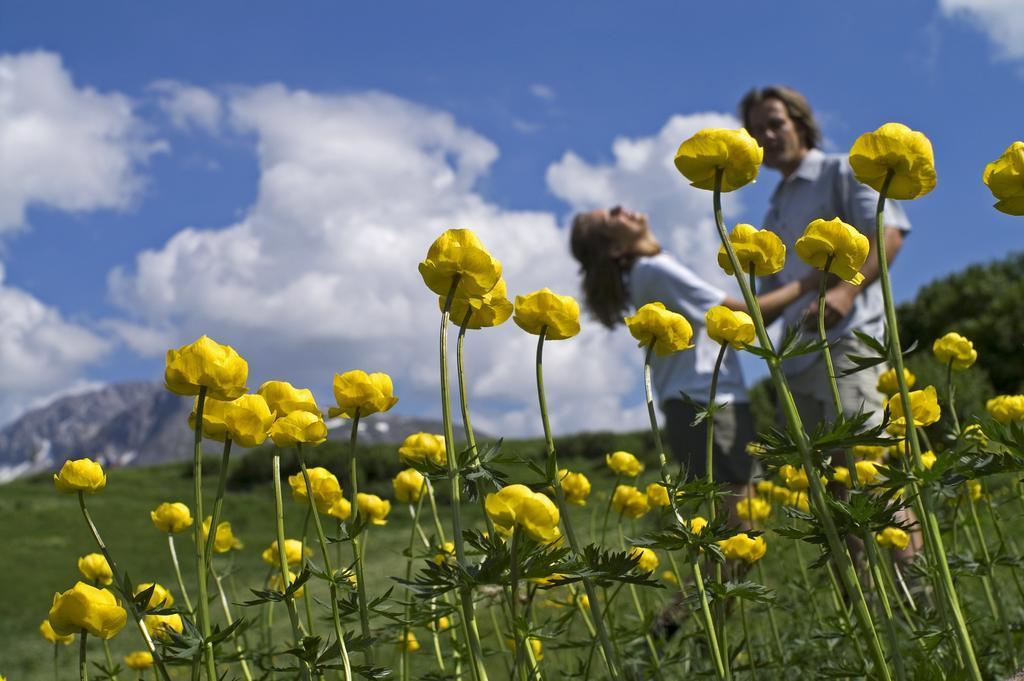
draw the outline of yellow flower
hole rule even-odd
[[[785,504],[790,507],[795,508],[804,512],[809,512],[809,500],[806,491],[791,491]]]
[[[575,472],[571,472],[566,469],[562,469],[558,471],[558,478],[565,497],[565,502],[577,505],[584,506],[591,491],[591,484],[589,480],[583,473]]]
[[[880,192],[888,171],[893,173],[886,196],[890,198],[900,200],[917,198],[930,192],[937,182],[931,143],[925,135],[898,123],[886,123],[873,132],[863,134],[854,142],[849,155],[850,164],[858,180]]]
[[[341,496],[327,511],[328,515],[343,521],[351,517],[351,502]]]
[[[966,488],[972,501],[977,501],[982,497],[983,489],[981,481],[974,479],[966,480]]]
[[[785,264],[786,246],[778,235],[767,229],[759,230],[748,224],[738,223],[728,236],[742,271],[749,274],[752,268],[756,276],[768,276],[781,271]],[[717,259],[719,266],[729,275],[736,274],[723,244],[719,249]]]
[[[933,352],[937,360],[944,365],[952,364],[953,370],[965,370],[975,363],[977,356],[977,352],[974,348],[972,342],[968,339],[955,332],[950,332],[933,342]]]
[[[516,525],[520,526],[535,540],[542,543],[551,543],[561,537],[559,526],[560,514],[556,505],[544,494],[534,492],[524,485],[516,484],[504,487],[496,493],[488,494],[485,500],[485,509],[500,535],[510,537]]]
[[[163,502],[149,514],[156,529],[169,533],[179,533],[191,526],[193,522],[190,510],[183,502]]]
[[[399,648],[411,653],[418,651],[421,648],[415,635],[412,631],[405,631],[403,640],[399,640],[398,644]]]
[[[402,503],[414,503],[419,501],[425,486],[425,478],[420,472],[412,468],[409,468],[399,472],[394,478],[392,482],[396,500]]]
[[[202,432],[204,437],[222,442],[227,438],[227,429],[224,420],[228,402],[211,398],[204,399],[203,420]],[[195,430],[195,416],[198,403],[198,395],[193,404],[193,408],[187,419],[190,430]]]
[[[294,411],[276,420],[269,430],[269,434],[275,444],[279,447],[291,447],[301,444],[317,445],[325,441],[327,437],[327,428],[322,417],[307,411]]]
[[[301,541],[293,539],[285,539],[285,552],[288,565],[293,565],[301,563],[304,555],[307,558],[312,556],[312,549],[309,547],[304,547]],[[261,557],[263,561],[272,566],[280,567],[280,554],[278,542],[275,539],[270,546],[262,552]]]
[[[182,395],[198,395],[201,387],[205,387],[207,396],[213,399],[229,401],[235,399],[246,392],[245,384],[248,377],[248,365],[231,346],[221,345],[204,335],[192,343],[175,350],[168,350],[166,355],[165,386],[171,392]]]
[[[505,322],[511,315],[513,311],[513,304],[507,297],[507,290],[505,280],[500,278],[495,287],[481,297],[472,297],[458,296],[453,299],[450,311],[450,318],[457,325],[461,325],[466,319],[466,314],[470,314],[469,320],[466,325],[466,329],[478,329],[497,326]],[[447,296],[442,294],[439,298],[439,307],[443,311]]]
[[[538,639],[531,636],[528,640],[535,660],[539,662],[543,660],[543,651],[542,642]],[[515,643],[514,639],[509,638],[505,640],[509,650],[515,650]]]
[[[664,507],[669,505],[670,501],[667,488],[663,485],[656,482],[652,482],[647,486],[646,490],[649,506],[654,507]]]
[[[364,517],[373,525],[386,525],[391,506],[389,501],[381,499],[378,495],[358,493],[356,498],[359,514]]]
[[[448,630],[451,626],[449,618],[445,616],[441,616],[436,622],[432,621],[427,624],[428,629],[439,631],[444,631]]]
[[[812,221],[795,244],[797,255],[805,262],[814,268],[832,273],[851,284],[858,285],[865,279],[859,271],[867,257],[870,246],[869,239],[854,227],[837,218],[829,220],[817,219]]]
[[[851,486],[851,478],[849,469],[844,466],[836,466],[833,475],[832,480],[847,487]]]
[[[456,275],[458,279],[457,292],[467,296],[482,296],[493,289],[501,277],[501,264],[488,253],[476,235],[469,229],[449,229],[436,239],[430,247],[425,260],[419,264],[419,271],[427,287],[438,295],[447,296]]]
[[[55,632],[48,619],[44,619],[39,626],[39,632],[46,640],[52,643],[62,643],[65,645],[70,645],[74,639],[74,634],[60,635]]]
[[[647,495],[635,487],[628,485],[618,485],[615,489],[612,498],[612,508],[617,512],[631,518],[636,519],[641,517],[647,513],[650,509],[650,504]]]
[[[256,447],[264,443],[275,420],[275,413],[271,411],[264,397],[258,394],[246,394],[229,403],[224,418],[227,433],[237,446],[248,448]]]
[[[244,545],[233,533],[230,522],[222,521],[217,525],[213,547],[215,553],[225,553],[233,549],[242,549]],[[202,532],[204,542],[208,539],[212,517],[208,516],[203,520]]]
[[[148,651],[136,651],[124,656],[123,660],[126,666],[131,669],[140,671],[150,668],[153,663],[153,659],[152,654]]]
[[[736,506],[736,513],[739,518],[757,522],[767,519],[771,514],[771,505],[763,499],[756,497],[753,497],[739,501]]]
[[[759,480],[756,484],[756,489],[757,493],[763,496],[767,497],[771,497],[772,491],[775,486],[773,482],[769,480]]]
[[[739,533],[718,543],[727,559],[741,559],[748,563],[752,563],[760,559],[766,552],[766,543],[763,536],[759,536],[752,538],[745,533]]]
[[[606,462],[610,469],[618,475],[626,477],[635,477],[641,473],[644,469],[644,465],[632,454],[624,451],[617,451],[606,456]]]
[[[775,503],[788,504],[790,498],[793,493],[789,488],[783,485],[773,485],[771,494],[771,498]]]
[[[853,456],[860,459],[875,461],[881,461],[887,452],[887,447],[879,445],[856,445],[851,448]]]
[[[909,394],[911,405],[911,414],[915,427],[921,427],[931,425],[939,420],[941,412],[934,386],[929,386],[922,390],[913,391]],[[900,395],[894,395],[888,402],[888,409],[890,413],[890,421],[887,427],[888,432],[897,435],[905,435],[906,427],[906,420]]]
[[[318,513],[326,513],[342,495],[342,489],[336,476],[325,468],[319,467],[307,469],[314,500]],[[308,503],[307,491],[304,477],[301,472],[287,478],[292,491],[293,499],[300,503]]]
[[[518,326],[530,334],[539,335],[544,329],[546,340],[561,340],[571,338],[580,332],[579,313],[579,306],[576,300],[570,296],[557,295],[545,287],[525,296],[516,296],[514,315],[513,319]]]
[[[689,520],[688,525],[689,530],[693,533],[699,535],[708,524],[708,520],[701,516],[695,516]]]
[[[1024,142],[1015,141],[1008,147],[998,159],[986,165],[983,175],[983,180],[998,201],[993,206],[998,210],[1007,214],[1017,216],[1024,215]]]
[[[674,573],[670,570],[666,570],[661,573],[661,579],[673,585],[678,586],[679,582]]]
[[[1001,395],[986,401],[986,410],[995,420],[1004,425],[1008,424],[1012,421],[1019,421],[1024,420],[1024,395]]]
[[[54,475],[54,482],[57,489],[66,493],[83,492],[87,494],[92,494],[104,488],[106,483],[106,476],[100,464],[87,458],[65,461],[59,473]]]
[[[444,466],[447,462],[444,436],[422,432],[407,436],[399,450],[400,460],[409,465],[421,464],[428,460],[439,466]]]
[[[924,452],[922,452],[921,455],[922,464],[926,470],[930,470],[933,466],[937,458],[935,454],[930,450]]]
[[[909,544],[909,535],[902,529],[895,527],[885,527],[882,532],[875,534],[876,540],[880,546],[902,550],[906,548]]]
[[[270,410],[275,413],[277,418],[281,418],[295,411],[307,411],[318,416],[322,416],[311,390],[307,388],[298,389],[286,381],[271,380],[263,383],[256,392],[264,398]]]
[[[398,398],[394,397],[392,379],[388,374],[379,372],[369,374],[360,370],[354,370],[339,374],[335,374],[333,382],[333,393],[339,407],[329,409],[329,417],[342,416],[346,418],[364,417],[380,412],[387,412],[398,402]]]
[[[146,606],[146,610],[151,610],[169,608],[173,605],[174,599],[172,595],[166,588],[159,584],[155,583],[140,583],[135,588],[134,594],[137,596],[144,591],[153,586],[153,591]]]
[[[280,593],[287,591],[280,571],[275,571],[270,580],[270,587],[271,589]],[[293,598],[301,598],[304,594],[304,585],[298,588],[293,594]],[[290,586],[298,577],[290,570],[288,570],[288,585]]]
[[[107,560],[103,554],[97,553],[90,553],[79,558],[77,564],[80,573],[87,579],[105,586],[111,584],[113,580],[113,572]]]
[[[680,145],[675,156],[676,169],[687,178],[694,187],[713,191],[716,171],[723,170],[721,192],[730,192],[755,180],[763,157],[763,150],[752,136],[744,129],[707,128],[699,131]]]
[[[858,478],[858,482],[862,485],[871,484],[876,481],[880,472],[874,462],[862,460],[855,463]]]
[[[895,369],[891,368],[880,374],[876,385],[877,391],[890,397],[898,393],[899,387],[895,371]],[[904,367],[903,372],[908,389],[912,388],[916,382],[916,376]]]
[[[801,491],[808,489],[809,483],[806,471],[801,467],[796,467],[789,464],[785,464],[779,468],[779,473],[786,485],[791,490]]]
[[[144,617],[145,626],[152,636],[157,639],[163,641],[170,641],[172,632],[181,634],[183,630],[183,622],[181,616],[177,614],[165,615],[149,614]]]
[[[84,629],[91,635],[107,640],[111,639],[124,627],[127,620],[127,614],[110,591],[96,588],[82,582],[77,582],[72,589],[55,594],[48,618],[54,632],[61,637],[74,634]]]
[[[669,310],[661,302],[652,302],[642,306],[633,317],[625,317],[625,323],[632,336],[639,341],[639,346],[646,348],[653,343],[655,352],[658,356],[666,356],[693,347],[692,340],[693,328],[683,315]]]
[[[629,552],[629,557],[638,559],[637,569],[642,572],[651,573],[656,570],[659,564],[659,560],[656,553],[651,549],[643,547],[635,547]]]
[[[755,337],[755,329],[752,319],[746,312],[732,310],[720,304],[709,309],[705,316],[707,334],[711,339],[720,344],[728,343],[738,350],[752,343]]]

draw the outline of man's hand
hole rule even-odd
[[[850,313],[853,307],[855,297],[861,288],[844,283],[843,281],[825,292],[825,301],[824,321],[826,328],[830,328],[837,324]],[[817,297],[809,303],[804,315],[805,323],[809,328],[817,328],[818,304]]]

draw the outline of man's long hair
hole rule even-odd
[[[585,307],[594,318],[610,329],[623,322],[623,317],[630,309],[628,289],[625,279],[637,256],[617,256],[618,244],[610,232],[606,219],[581,212],[575,216],[572,223],[570,243],[573,256],[581,264],[582,286]]]
[[[748,131],[750,127],[750,114],[754,107],[768,99],[777,99],[786,107],[788,115],[800,132],[801,138],[807,149],[820,148],[822,135],[811,108],[806,98],[796,90],[784,85],[771,85],[761,88],[754,88],[747,92],[740,102],[738,109],[739,116]]]

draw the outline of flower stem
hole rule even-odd
[[[195,533],[195,550],[198,584],[198,615],[199,627],[204,639],[200,654],[204,660],[207,681],[218,681],[213,647],[210,641],[211,627],[208,596],[206,539],[202,535],[204,515],[202,493],[202,445],[203,413],[207,387],[201,386],[197,397],[194,433],[194,458],[193,465],[194,501],[196,512]],[[217,529],[216,525],[211,524],[209,534],[211,539],[215,537]]]
[[[225,616],[226,622],[229,627],[234,623],[227,596],[224,590],[221,577],[211,565],[210,569],[216,586],[223,611]],[[246,681],[253,681],[253,677],[246,658],[246,652],[237,630],[232,634],[235,650]]]
[[[856,595],[859,591],[854,588],[856,580],[855,569],[846,552],[837,530],[826,500],[826,496],[814,464],[812,448],[781,366],[781,360],[776,356],[767,359],[768,369],[782,404],[787,428],[798,449],[809,483],[809,497],[811,505],[823,528],[832,557],[839,569],[840,577],[849,593]],[[721,206],[721,188],[723,171],[720,167],[716,172],[713,198],[714,216],[720,239],[733,268],[745,302],[755,324],[755,329],[761,347],[769,351],[773,350],[759,306],[751,291],[724,225]],[[855,612],[860,628],[870,644],[876,674],[884,681],[891,679],[883,650],[862,593],[855,603]]]
[[[421,487],[419,498],[415,506],[410,503],[409,508],[412,521],[408,545],[408,554],[405,577],[408,583],[412,578],[414,552],[420,515],[426,490],[425,482]],[[400,673],[401,681],[408,681],[410,677],[409,662],[409,653],[407,645],[402,645]],[[405,608],[405,621],[403,625],[403,633],[402,640],[403,644],[407,642],[411,629],[408,621],[412,615],[412,605],[410,601]],[[433,635],[436,640],[437,634],[436,625]]]
[[[162,658],[145,626],[142,614],[136,609],[132,594],[122,594],[126,605],[134,620],[148,650],[153,657],[155,666],[166,681],[171,680]],[[100,534],[87,508],[83,492],[79,490],[78,495],[79,505],[84,519],[99,549],[106,559],[113,575],[113,582],[119,589],[123,584],[118,567]]]
[[[659,655],[648,627],[644,626],[645,620],[644,609],[640,602],[638,593],[634,584],[628,584],[636,614],[641,624],[644,628],[644,638],[651,657],[651,662],[654,669],[655,675],[658,679],[664,679]],[[617,524],[619,536],[620,546],[623,551],[628,551],[621,522]]]
[[[181,592],[187,609],[190,614],[194,614],[194,610],[183,580],[174,540],[172,533],[168,533],[168,545],[172,563],[179,588]]]
[[[580,548],[570,518],[563,489],[557,478],[558,465],[555,447],[547,410],[543,376],[543,350],[547,327],[540,328],[536,357],[536,376],[539,404],[547,451],[547,476],[553,487],[556,500],[565,529],[565,535],[573,552],[579,556]],[[589,600],[605,663],[609,673],[613,679],[620,679],[620,674],[618,660],[607,632],[602,614],[602,609],[592,582],[589,578],[584,577],[582,581]],[[656,442],[660,442],[660,437],[656,436]]]
[[[308,501],[312,510],[312,514],[325,569],[329,577],[329,586],[332,610],[332,619],[336,637],[338,641],[343,664],[344,677],[346,681],[350,681],[353,677],[338,606],[337,577],[331,563],[328,545],[316,504],[309,474],[307,469],[301,444],[297,444],[296,449],[299,462],[304,481]],[[279,544],[282,564],[287,575],[286,558],[284,551],[284,546],[283,541]],[[363,583],[362,574],[358,574],[357,578],[360,587]],[[372,657],[368,652],[366,658],[368,664],[372,664]],[[353,518],[357,511],[353,508]],[[367,645],[368,650],[373,646]]]
[[[924,471],[920,447],[915,436],[915,427],[907,382],[904,373],[903,358],[888,267],[885,242],[884,211],[886,195],[894,173],[891,168],[887,173],[880,192],[876,212],[876,248],[886,319],[890,357],[896,377],[906,422],[906,438],[910,445],[915,471]],[[932,551],[934,563],[939,567],[942,594],[954,621],[954,630],[957,636],[962,655],[973,679],[979,681],[982,677],[966,622],[962,612],[947,560],[938,522],[930,494],[920,494],[921,504],[924,514],[923,534]],[[911,481],[911,496],[918,496],[917,484]]]
[[[651,371],[651,358],[655,347],[653,338],[645,353],[644,370],[645,399],[652,430],[652,434],[659,459],[663,481],[669,482],[669,477],[667,459],[662,440],[660,430],[657,426],[657,416],[652,386]]]
[[[352,514],[349,523],[357,581],[356,585],[361,629],[364,638],[371,639],[371,630],[369,620],[368,604],[364,574],[363,537],[355,534],[354,529],[357,525],[359,515],[358,494],[358,472],[356,446],[360,413],[358,407],[352,419],[349,447],[350,481],[352,492]],[[364,651],[364,657],[367,664],[373,664],[373,657],[372,646],[367,646]],[[311,505],[313,498],[310,490]],[[311,489],[307,481],[307,489]],[[303,471],[306,476],[305,467]]]
[[[785,654],[782,645],[773,606],[768,606],[767,612],[774,645],[777,658],[775,661],[781,668],[785,666]],[[756,561],[756,565],[758,580],[762,585],[766,585],[763,567],[761,561]]]
[[[729,679],[729,672],[725,663],[719,644],[717,632],[712,615],[699,564],[695,559],[691,564],[695,585],[698,592],[704,623],[705,631],[711,651],[716,673],[719,679]]]
[[[230,437],[225,437],[218,480],[218,486],[212,514],[211,527],[206,543],[204,555],[208,557],[207,569],[212,571],[212,559],[216,535],[216,529],[219,523],[223,506],[232,441]]]
[[[80,681],[88,681],[87,650],[87,640],[88,632],[84,629],[82,629],[80,635],[79,658],[79,675]]]
[[[282,579],[282,588],[286,591],[289,584],[288,565],[286,551],[286,541],[285,536],[283,502],[281,488],[280,455],[276,448],[272,459],[273,479],[275,496],[276,526],[278,549],[279,569]],[[289,617],[295,644],[298,645],[302,638],[299,623],[298,613],[292,596],[286,596],[284,600]],[[307,663],[303,662],[301,666],[302,678],[309,679],[311,674]]]
[[[968,498],[968,505],[973,525],[978,538],[983,559],[988,573],[982,575],[982,581],[985,593],[993,615],[1000,623],[1006,638],[1007,650],[1011,658],[1013,669],[1019,668],[1012,634],[1002,598],[995,598],[993,587],[992,574],[994,567],[985,537],[973,498]]]

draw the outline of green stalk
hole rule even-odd
[[[709,485],[713,484],[714,416],[712,412],[705,420],[706,428],[705,449],[706,477]],[[707,409],[714,409],[720,369],[728,344],[721,343],[712,374]],[[727,641],[726,618],[726,605],[724,599],[716,602],[715,606],[716,622],[719,628],[718,634],[727,657],[729,648]],[[708,491],[708,505],[709,519],[712,523],[716,518],[716,506],[713,489]],[[717,561],[714,568],[715,572],[715,579],[719,584],[723,584],[723,564]],[[728,658],[725,662],[727,675],[731,677],[731,667]]]
[[[228,599],[222,585],[222,578],[211,565],[210,571],[213,576],[227,624],[230,628],[234,621],[230,608]],[[237,630],[232,635],[236,652],[239,657],[239,661],[246,681],[253,681],[253,677],[247,661],[245,657],[246,652],[240,640]]]
[[[995,530],[999,543],[1004,546],[1008,545],[1014,555],[1020,555],[1016,544],[1012,538],[1005,537],[1001,528],[1001,520],[992,503],[989,495],[984,495],[983,497],[992,522],[993,528]],[[1022,584],[1015,565],[1009,564],[1009,568],[1019,595],[1024,599],[1024,587]]]
[[[860,533],[860,537],[866,549],[871,575],[878,588],[877,592],[881,602],[884,622],[889,640],[890,650],[897,677],[900,681],[905,681],[906,675],[899,646],[899,637],[897,633],[890,603],[882,579],[880,564],[876,542],[872,532],[865,530]],[[836,421],[844,417],[843,408],[825,326],[825,298],[827,277],[823,276],[819,285],[817,322],[819,339],[823,344],[822,351],[825,361]],[[860,490],[860,482],[855,460],[851,457],[846,458],[852,486],[854,490]],[[823,269],[825,273],[829,273],[834,256],[828,255]]]
[[[547,410],[543,376],[543,350],[547,327],[545,326],[540,329],[536,357],[536,375],[539,404],[547,451],[547,469],[553,485],[556,500],[565,529],[565,535],[574,554],[580,555],[580,547],[573,528],[563,489],[557,478],[558,465],[555,447]],[[589,578],[583,578],[582,582],[590,603],[593,616],[606,666],[612,679],[620,679],[619,663],[604,623],[602,609],[592,582]],[[656,433],[656,443],[660,452],[660,436]]]
[[[413,557],[420,514],[426,489],[425,483],[421,488],[420,495],[415,506],[409,503],[409,509],[412,521],[408,546],[409,555],[407,559],[406,572],[406,582],[412,581]],[[402,650],[400,671],[402,681],[409,681],[409,652],[406,645],[402,645]],[[408,635],[411,630],[408,620],[411,616],[411,603],[405,607],[405,617],[407,621],[403,623],[403,643],[408,640]],[[433,635],[436,639],[436,629]]]
[[[652,426],[652,434],[655,442],[655,446],[658,456],[663,480],[669,481],[668,465],[660,431],[656,426],[657,422],[656,410],[653,392],[651,374],[651,359],[654,348],[654,340],[651,341],[645,353],[644,370],[644,380],[646,403],[648,413]]]
[[[887,173],[880,192],[876,212],[876,247],[889,341],[889,352],[897,380],[906,423],[906,439],[910,444],[915,470],[924,471],[919,443],[916,438],[908,387],[904,373],[903,358],[887,261],[884,229],[884,208],[886,195],[894,173],[891,168]],[[939,568],[943,594],[946,604],[954,619],[954,629],[964,658],[973,679],[979,681],[982,677],[976,658],[972,642],[960,605],[947,560],[939,526],[930,494],[920,494],[925,520],[922,532],[932,549],[933,559]],[[917,482],[910,482],[912,496],[918,496]]]
[[[59,681],[59,644],[55,642],[53,649],[53,671],[54,681]]]
[[[758,677],[756,671],[756,667],[753,655],[753,643],[749,631],[743,598],[739,598],[739,606],[742,628],[744,635],[744,639],[751,676],[755,681]]]
[[[636,614],[642,626],[644,626],[644,638],[650,654],[652,665],[654,667],[655,675],[658,679],[664,679],[660,660],[657,649],[651,636],[649,629],[645,625],[645,616],[644,609],[641,604],[639,598],[636,588],[634,584],[629,584],[632,600]],[[625,540],[620,517],[620,521],[617,526],[619,535],[620,546],[624,552],[628,549]]]
[[[351,535],[357,582],[357,594],[362,635],[368,639],[371,635],[368,606],[364,576],[363,537]],[[355,528],[359,514],[358,493],[358,472],[357,467],[356,444],[360,415],[358,407],[352,419],[349,448],[350,470],[350,484],[352,491],[352,513],[349,523],[350,528]],[[364,652],[364,657],[367,664],[373,664],[372,646],[368,646]]]
[[[190,614],[194,614],[194,609],[191,602],[183,580],[175,545],[174,539],[172,533],[168,533],[168,543],[171,559],[179,589],[181,592],[187,609]]]
[[[839,568],[840,576],[849,593],[860,595],[855,602],[855,613],[863,634],[869,642],[876,668],[875,672],[884,681],[890,681],[891,677],[879,639],[862,593],[855,589],[856,576],[854,566],[846,554],[827,504],[825,491],[815,468],[811,446],[778,357],[767,358],[768,368],[781,400],[789,433],[796,443],[804,469],[808,477],[811,505],[822,524],[833,559]],[[767,332],[760,309],[750,290],[749,286],[725,228],[721,208],[721,188],[723,171],[720,167],[716,172],[713,200],[715,221],[721,241],[736,275],[745,302],[753,318],[758,339],[762,348],[772,351],[773,346]]]
[[[514,528],[510,543],[510,579],[512,594],[510,603],[514,649],[513,676],[517,676],[523,681],[527,680],[527,671],[523,665],[524,651],[524,642],[519,628],[516,621],[517,617],[518,585],[519,565],[518,554],[520,530],[518,526]]]
[[[614,493],[618,486],[620,485],[622,478],[621,474],[617,474],[605,508],[600,537],[600,543],[602,546],[605,544],[606,534]]]
[[[831,565],[826,565],[826,570],[829,577],[831,588],[831,594],[835,610],[841,621],[844,633],[847,633],[852,636],[858,656],[861,665],[866,668],[868,663],[862,647],[859,642],[857,637],[853,636],[854,628],[847,609],[843,601],[843,594],[834,570]]]
[[[79,658],[79,675],[80,681],[88,681],[87,652],[87,631],[83,628],[80,635]]]
[[[701,605],[701,609],[704,620],[704,626],[715,665],[716,674],[720,680],[729,678],[729,672],[719,645],[716,628],[712,616],[698,561],[693,559],[691,566]]]
[[[983,530],[982,529],[974,500],[969,497],[968,505],[973,525],[979,541],[983,558],[989,572],[981,577],[985,593],[994,617],[999,620],[1006,638],[1007,650],[1011,658],[1013,670],[1019,667],[1012,634],[1008,618],[1004,608],[1002,599],[995,598],[994,593],[992,575],[994,568]]]
[[[276,523],[276,528],[278,547],[279,569],[282,580],[282,589],[286,591],[289,584],[288,565],[285,544],[284,515],[281,485],[280,456],[279,452],[276,448],[272,461],[272,468],[275,497]],[[284,600],[288,613],[294,639],[296,645],[302,640],[300,629],[298,614],[293,597],[289,596],[284,598]],[[301,666],[303,680],[311,677],[309,666],[303,662]]]
[[[329,586],[332,610],[332,619],[336,637],[339,643],[345,680],[350,681],[353,677],[338,606],[337,577],[331,563],[328,545],[314,497],[311,482],[306,465],[301,444],[296,443],[296,448],[300,466],[304,481],[307,495],[307,499],[310,506],[326,572],[330,577]],[[285,574],[287,574],[286,559],[283,541],[278,545]],[[372,664],[372,657],[368,652],[366,657],[368,664]],[[361,587],[363,583],[361,574],[357,578]],[[358,504],[353,510],[354,519]]]
[[[451,306],[459,283],[460,275],[454,275],[442,313],[439,342],[442,415],[451,499],[453,534],[457,562],[465,569],[468,564],[465,553],[462,529],[460,475],[455,448],[451,413],[447,350],[447,328],[450,316]],[[464,586],[459,588],[459,598],[463,614],[462,623],[469,651],[472,673],[475,681],[489,681],[485,665],[477,628],[472,591],[469,587]]]
[[[165,681],[170,681],[170,677],[162,659],[144,623],[143,614],[137,610],[131,594],[124,594],[124,601],[141,635],[148,650],[154,658],[154,664]],[[97,545],[111,569],[113,576],[113,583],[119,587],[123,584],[118,567],[100,534],[86,506],[83,492],[79,491],[77,496],[83,517]]]
[[[204,639],[201,654],[205,663],[206,681],[218,681],[213,645],[209,641],[211,633],[207,576],[207,564],[206,541],[202,535],[202,524],[204,518],[202,492],[202,444],[203,412],[207,388],[201,385],[197,399],[194,433],[194,461],[193,470],[196,517],[194,536],[198,583],[199,587],[198,602],[198,611],[199,627]],[[210,538],[215,538],[217,527],[211,523],[209,534]]]
[[[206,541],[205,554],[209,559],[207,569],[212,571],[212,557],[214,553],[213,549],[216,536],[216,529],[220,521],[226,487],[226,484],[232,441],[230,437],[225,437],[218,482],[218,486],[212,515],[211,528]]]
[[[109,670],[114,670],[114,664],[108,641],[105,639],[101,639],[106,663]],[[109,678],[113,681],[117,681],[118,678],[116,674],[112,674]]]
[[[781,667],[785,665],[785,656],[780,637],[778,626],[775,617],[774,609],[770,605],[766,608],[774,644],[776,657],[774,661]],[[763,568],[760,559],[756,564],[758,579],[762,585],[766,585]],[[809,592],[807,596],[812,596]]]
[[[310,504],[304,519],[301,537],[300,560],[300,566],[303,570],[308,564],[305,550],[307,545],[308,528],[311,515],[311,510],[312,504]],[[308,635],[312,636],[315,635],[313,614],[312,609],[312,598],[307,597],[303,599],[306,618],[306,624]]]

